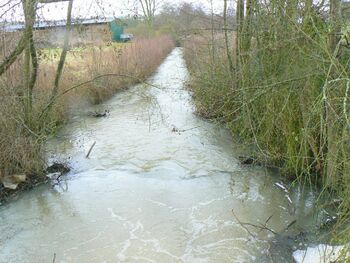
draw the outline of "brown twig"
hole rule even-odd
[[[278,235],[275,231],[267,227],[266,225],[270,219],[271,219],[273,215],[272,215],[266,220],[264,226],[263,224],[257,225],[251,223],[241,222],[232,210],[232,212],[237,221],[251,236],[256,237],[254,234],[252,234],[246,226],[251,226],[257,228],[261,230],[266,230],[274,234],[274,235]]]
[[[236,220],[241,226],[241,227],[245,229],[249,235],[250,235],[254,238],[257,238],[255,237],[257,236],[252,233],[250,231],[245,225],[245,223],[242,223],[238,218],[232,209],[232,212]]]

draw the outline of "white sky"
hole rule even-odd
[[[112,17],[114,16],[118,17],[127,15],[133,13],[135,3],[137,4],[138,0],[74,0],[73,5],[73,18],[87,18],[95,16],[104,17]],[[57,3],[39,4],[40,9],[38,12],[39,18],[45,20],[62,20],[66,18],[67,2]],[[2,20],[13,21],[23,21],[21,9],[18,5],[17,8],[15,8],[2,17],[0,17],[0,21]],[[210,0],[172,0],[174,1],[167,0],[168,3],[177,4],[184,2],[192,3],[196,5],[201,5],[208,10],[210,9]],[[9,8],[9,5],[4,5],[10,1],[11,1],[13,6],[14,3],[18,3],[22,0],[0,0],[0,16]],[[215,12],[218,13],[222,12],[223,6],[223,0],[212,0]],[[166,2],[166,0],[157,0],[160,2]]]

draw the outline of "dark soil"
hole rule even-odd
[[[26,180],[26,181],[18,185],[17,189],[14,190],[5,188],[0,182],[0,205],[17,196],[18,196],[19,193],[32,189],[37,186],[48,182],[49,180],[44,174],[42,175],[27,175]]]
[[[26,181],[18,185],[18,187],[14,190],[6,188],[0,183],[0,205],[5,203],[11,199],[15,198],[17,196],[22,192],[30,190],[39,185],[44,184],[49,182],[50,180],[46,175],[46,174],[55,173],[59,173],[63,175],[69,172],[70,168],[66,165],[61,163],[57,163],[55,162],[50,166],[41,174],[31,174],[26,176]]]
[[[54,162],[52,165],[47,168],[46,169],[45,171],[47,174],[52,173],[61,173],[61,175],[65,174],[69,172],[70,172],[70,168],[66,165],[61,163]]]

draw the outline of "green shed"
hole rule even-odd
[[[114,21],[111,21],[109,25],[110,25],[110,29],[112,34],[112,41],[120,42],[121,40],[121,36],[124,32],[124,28],[125,24],[124,24],[120,21],[116,20],[112,20]]]

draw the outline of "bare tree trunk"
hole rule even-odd
[[[337,171],[339,151],[337,144],[338,142],[338,126],[336,122],[337,115],[331,105],[331,101],[328,101],[326,107],[326,128],[327,143],[326,172],[327,176],[326,181],[326,185],[330,187],[336,184],[337,175]]]
[[[32,66],[32,72],[30,81],[29,85],[31,102],[32,104],[32,98],[34,86],[36,82],[38,70],[38,62],[36,50],[34,43],[33,35],[30,39],[30,50]]]
[[[60,58],[56,72],[56,74],[54,82],[54,86],[51,95],[51,99],[54,99],[58,93],[59,87],[60,82],[63,71],[64,65],[69,47],[69,43],[71,30],[72,12],[73,0],[70,0],[68,5],[66,29],[64,37],[64,43],[61,54]]]
[[[326,176],[327,174],[326,183],[327,186],[334,186],[336,182],[338,161],[339,152],[337,144],[338,134],[337,115],[334,108],[332,106],[332,90],[328,88],[328,93],[327,100],[325,103],[325,116],[326,126],[327,146],[326,169]],[[334,56],[330,59],[337,59],[338,51],[338,45],[340,38],[340,14],[340,0],[330,0],[330,13],[331,31],[329,35],[329,48],[330,52]],[[334,75],[331,71],[330,75]]]
[[[243,28],[244,14],[244,0],[237,0],[236,13],[236,70],[237,74],[239,74],[240,68],[241,70],[241,64],[240,66],[241,61],[242,41]],[[237,80],[238,78],[238,76],[237,75]]]
[[[25,19],[25,30],[27,33],[27,40],[25,46],[23,73],[23,86],[26,93],[25,100],[25,121],[27,125],[31,123],[32,102],[33,90],[35,84],[37,71],[37,62],[36,55],[33,38],[33,27],[35,20],[36,10],[35,12],[36,4],[36,0],[23,0],[22,2]],[[30,66],[32,62],[33,67]]]
[[[214,15],[213,4],[213,0],[210,0],[211,10],[211,49],[212,63],[212,67],[213,69],[215,62],[215,42],[214,23]],[[212,69],[212,75],[214,70]]]
[[[229,64],[229,68],[232,75],[234,71],[234,69],[233,62],[229,46],[228,31],[227,14],[227,0],[224,0],[224,10],[223,14],[224,24],[225,44],[226,48],[227,57]]]
[[[139,1],[141,5],[142,11],[146,20],[147,23],[149,27],[151,27],[153,26],[153,22],[156,9],[156,0],[139,0]]]
[[[57,97],[60,82],[66,58],[67,53],[69,48],[69,43],[71,31],[72,14],[73,0],[69,0],[69,2],[67,12],[67,16],[66,29],[64,39],[64,43],[62,51],[58,65],[54,82],[54,85],[49,101],[47,105],[43,110],[40,116],[40,118],[45,118],[52,108],[54,104]]]
[[[23,34],[16,47],[11,53],[0,65],[0,76],[17,60],[18,56],[22,53],[26,46],[28,41],[28,32],[25,30]]]
[[[245,53],[247,53],[250,49],[251,46],[252,30],[253,12],[255,4],[255,0],[247,0],[246,3],[246,15],[244,21],[243,19],[244,23],[242,30],[243,32],[242,47]]]
[[[30,103],[30,95],[29,86],[30,78],[31,66],[30,61],[31,63],[30,56],[30,50],[29,43],[27,43],[24,51],[24,55],[23,74],[23,88],[25,93],[24,100],[24,104],[25,122],[26,124],[30,123],[30,114],[31,110]]]
[[[287,0],[286,3],[286,15],[288,20],[293,24],[297,22],[297,18],[296,13],[297,15],[297,10],[298,0]],[[310,0],[306,0],[308,1]]]
[[[330,15],[331,31],[329,35],[329,47],[331,52],[334,52],[340,39],[340,33],[341,29],[340,22],[341,15],[340,10],[340,0],[330,0]]]

